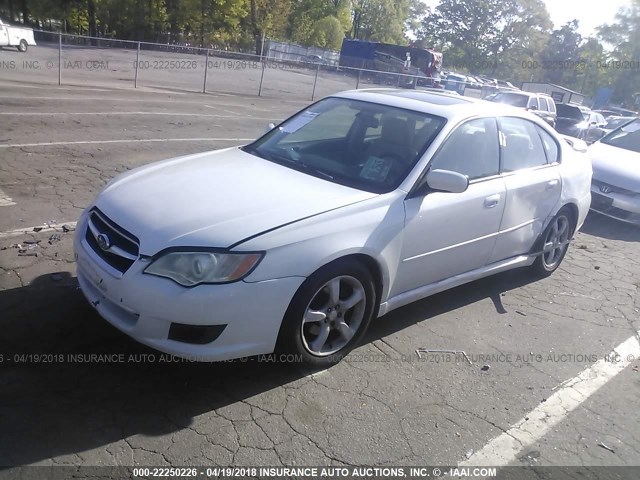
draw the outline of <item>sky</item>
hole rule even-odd
[[[630,5],[632,0],[543,0],[546,5],[555,28],[559,28],[567,22],[575,19],[579,20],[579,30],[580,34],[586,37],[596,34],[595,29],[603,23],[612,23],[617,12],[622,7]],[[432,8],[438,4],[440,0],[422,0]]]

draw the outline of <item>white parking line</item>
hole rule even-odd
[[[54,231],[63,231],[63,226],[67,225],[66,226],[73,230],[76,226],[77,222],[73,221],[74,222],[67,222],[52,224],[49,223],[47,224],[34,227],[25,227],[9,231],[0,232],[0,239],[5,238],[9,238],[19,236],[26,234],[33,233],[44,233]],[[33,229],[39,229],[37,232]]]
[[[88,91],[105,92],[109,92],[114,91],[109,89],[94,88],[84,87],[64,87],[56,86],[58,87],[50,86],[40,86],[17,84],[8,84],[4,83],[0,84],[0,88],[4,87],[15,88],[26,88],[46,90],[51,90],[53,89],[67,91],[79,90]]]
[[[213,109],[218,109],[223,111],[227,113],[233,114],[235,116],[241,115],[240,113],[230,110],[221,108],[215,105],[212,105],[204,104],[204,108],[205,107]]]
[[[82,101],[101,101],[110,103],[115,102],[125,102],[130,103],[134,102],[159,103],[178,103],[181,105],[202,105],[202,101],[187,100],[180,98],[171,99],[131,97],[132,98],[113,98],[109,96],[99,97],[85,97],[81,96],[69,97],[37,97],[28,95],[24,96],[10,95],[0,95],[0,98],[6,98],[12,100],[46,100],[69,101],[75,102]],[[226,95],[227,97],[236,98],[239,103],[221,103],[216,100],[212,100],[217,105],[222,107],[241,108],[245,107],[250,108],[252,112],[260,111],[267,112],[271,110],[268,104],[262,105],[257,105],[254,103],[247,103],[247,101],[254,102],[259,102],[262,100],[251,97],[245,97],[238,95]],[[286,103],[301,106],[310,103],[304,100],[283,100],[279,99],[277,104]],[[211,97],[208,93],[205,98],[210,102]],[[154,92],[145,92],[150,94]]]
[[[158,138],[154,139],[132,139],[102,140],[80,141],[72,141],[50,142],[15,144],[0,144],[0,148],[12,148],[35,147],[62,146],[62,145],[107,144],[134,143],[157,142],[198,142],[202,141],[209,142],[243,142],[255,140],[255,138]]]
[[[508,465],[516,460],[520,452],[538,441],[555,426],[565,419],[567,415],[578,407],[600,388],[622,371],[625,367],[640,357],[640,344],[637,336],[632,336],[613,350],[609,355],[584,370],[577,376],[571,379],[539,406],[524,417],[508,430],[492,440],[468,459],[458,465],[463,466],[492,466],[499,467]]]
[[[155,116],[191,116],[200,117],[223,118],[239,118],[239,114],[230,115],[210,114],[175,112],[152,112],[136,111],[114,112],[6,112],[0,112],[0,115],[9,116],[92,116],[111,115],[116,116],[131,115],[146,116],[144,115]],[[262,117],[242,116],[243,120],[280,121],[271,117]]]
[[[0,95],[0,99],[23,100],[42,100],[71,101],[75,102],[82,101],[99,101],[112,103],[113,102],[124,102],[129,103],[136,102],[159,103],[178,103],[181,105],[187,104],[202,105],[202,101],[192,101],[180,99],[135,98],[115,98],[107,96],[103,97],[97,97],[79,96],[71,97],[57,96],[53,97],[49,96],[28,96]],[[240,108],[244,107],[251,108],[252,111],[269,111],[252,104],[246,105],[239,103],[220,103],[216,101],[215,104],[220,106],[236,108]],[[278,100],[278,104],[283,103],[292,103],[302,105],[306,103],[302,101]],[[237,98],[245,102],[248,100],[254,101],[253,97],[249,99],[245,98],[239,97]]]
[[[12,198],[8,196],[0,189],[0,207],[7,206],[15,205],[16,203],[12,201]]]

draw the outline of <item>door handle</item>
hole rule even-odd
[[[487,208],[492,208],[498,205],[499,202],[501,197],[500,194],[496,194],[485,198],[484,202],[484,206]]]
[[[550,190],[554,188],[559,184],[559,180],[555,179],[548,181],[546,185],[546,190]]]

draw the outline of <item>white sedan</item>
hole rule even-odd
[[[80,217],[75,245],[78,281],[82,291],[101,316],[131,337],[161,351],[198,360],[213,361],[282,351],[311,366],[322,367],[336,362],[358,342],[373,318],[440,291],[513,268],[528,266],[545,276],[559,267],[572,237],[584,220],[590,205],[591,163],[584,152],[573,148],[542,121],[520,109],[443,94],[382,89],[340,93],[309,106],[249,145],[186,156],[138,168],[113,179]]]

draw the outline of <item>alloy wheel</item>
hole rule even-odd
[[[343,275],[334,278],[325,283],[314,295],[311,301],[305,310],[301,326],[302,341],[305,348],[312,354],[318,356],[326,356],[336,353],[347,345],[358,331],[364,317],[366,305],[366,290],[359,280],[351,276]]]
[[[560,215],[553,220],[548,230],[545,240],[543,250],[543,261],[547,269],[551,270],[555,268],[563,258],[564,253],[568,247],[570,232],[570,223],[568,218],[564,215]]]

